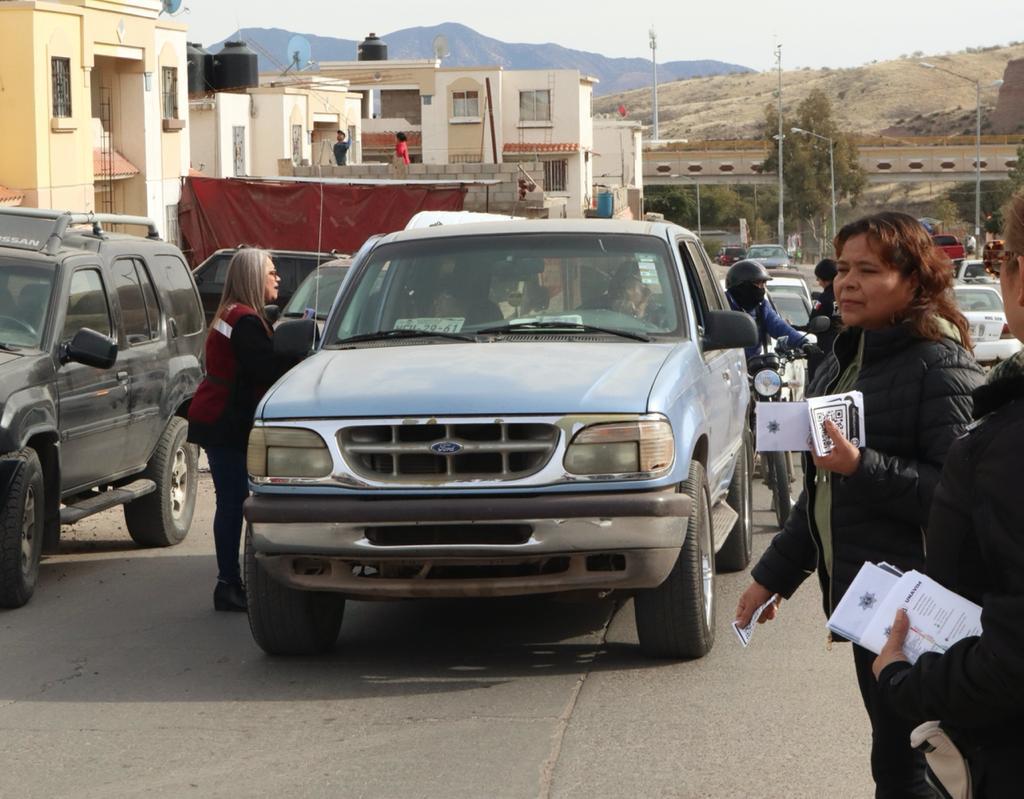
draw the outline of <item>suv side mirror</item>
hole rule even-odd
[[[707,311],[706,326],[703,341],[703,347],[705,351],[752,347],[758,345],[758,337],[756,324],[748,314],[737,311]]]
[[[825,333],[831,328],[832,322],[830,318],[826,316],[815,316],[810,319],[804,329],[809,333],[818,334]]]
[[[60,358],[60,363],[75,362],[101,369],[108,369],[112,367],[116,360],[118,349],[117,343],[111,339],[89,328],[81,328],[71,340],[61,345]]]
[[[275,330],[273,336],[273,347],[275,354],[285,356],[296,360],[300,360],[309,354],[319,339],[319,332],[316,320],[312,319],[296,319],[283,322]]]

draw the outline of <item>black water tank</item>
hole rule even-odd
[[[372,32],[357,47],[357,60],[362,61],[387,61],[387,45]]]
[[[210,82],[215,90],[231,90],[258,86],[258,58],[256,53],[247,47],[243,41],[227,41],[221,51],[215,55],[213,61],[214,66],[213,78]]]
[[[206,51],[200,43],[187,42],[187,57],[188,95],[205,93],[211,89],[210,83],[213,76],[213,55]]]

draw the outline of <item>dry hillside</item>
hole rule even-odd
[[[998,89],[983,85],[1002,78],[1008,60],[1024,57],[1024,42],[987,50],[872,63],[856,68],[783,71],[783,114],[791,113],[813,88],[823,89],[832,100],[839,128],[853,133],[895,135],[936,135],[971,134],[975,131],[975,89],[972,84],[939,71],[918,66],[917,61],[927,61],[982,80],[982,110],[995,108]],[[777,71],[683,80],[658,84],[660,138],[717,139],[758,138],[766,104],[776,102]],[[628,117],[651,124],[651,90],[646,88],[595,99],[595,113],[614,113],[621,102],[628,109]]]

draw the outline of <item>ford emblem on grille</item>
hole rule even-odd
[[[461,444],[451,441],[441,441],[435,443],[430,446],[430,450],[437,455],[452,455],[460,452],[465,448]]]

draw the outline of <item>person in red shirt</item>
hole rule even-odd
[[[406,164],[410,163],[407,141],[407,137],[405,133],[400,131],[396,133],[396,139],[395,152],[396,162],[400,162]]]

